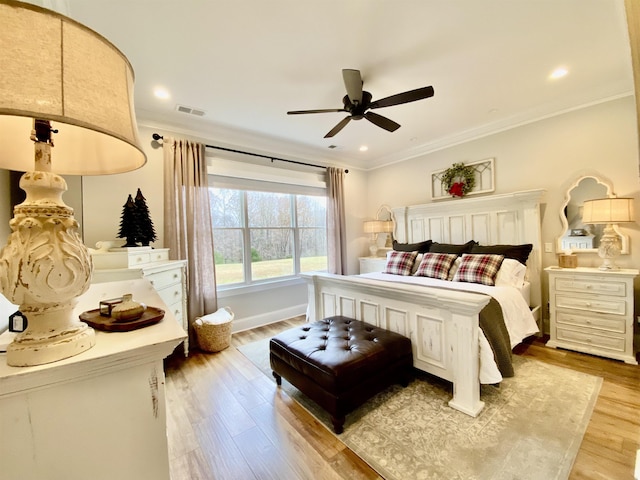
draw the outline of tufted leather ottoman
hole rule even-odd
[[[410,339],[401,335],[348,317],[334,316],[282,332],[270,340],[270,364],[278,386],[283,377],[323,408],[330,414],[335,432],[342,433],[346,414],[380,391],[394,383],[401,383],[404,387],[408,383],[412,367],[412,351]]]

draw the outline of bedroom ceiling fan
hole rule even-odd
[[[342,130],[351,120],[359,120],[365,118],[372,123],[390,132],[396,131],[401,125],[383,116],[368,110],[403,104],[431,97],[435,94],[432,86],[424,87],[408,91],[373,101],[370,93],[363,90],[363,83],[360,71],[353,69],[343,69],[342,74],[347,93],[342,100],[345,107],[337,109],[323,109],[309,110],[287,111],[290,115],[336,112],[347,112],[351,114],[346,117],[327,133],[324,138],[332,137]]]

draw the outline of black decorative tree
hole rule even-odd
[[[136,206],[131,195],[129,195],[126,203],[123,207],[121,216],[120,227],[118,235],[118,238],[126,238],[126,243],[123,247],[134,247],[138,246],[136,242],[140,235],[136,212]]]
[[[148,246],[150,242],[156,241],[156,233],[149,212],[145,197],[143,195],[140,189],[138,188],[135,200],[135,208],[139,232],[136,240],[142,244],[142,246]]]

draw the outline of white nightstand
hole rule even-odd
[[[549,277],[550,323],[550,339],[546,345],[554,348],[559,347],[620,360],[630,364],[638,365],[633,347],[634,321],[634,295],[633,282],[639,271],[635,269],[624,269],[608,271],[583,267],[574,268],[546,267]]]
[[[360,274],[376,272],[384,272],[386,265],[386,257],[359,257],[360,267]]]

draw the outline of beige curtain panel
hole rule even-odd
[[[343,169],[328,166],[327,171],[327,235],[328,257],[328,272],[334,274],[345,274],[347,270],[346,247],[345,207],[344,196],[344,181],[345,173]]]
[[[164,166],[164,232],[165,246],[169,248],[173,259],[186,259],[188,267],[188,300],[189,334],[195,340],[193,332],[193,322],[196,318],[217,311],[217,303],[212,224],[209,201],[207,172],[204,145],[190,141],[164,137],[163,142]]]

